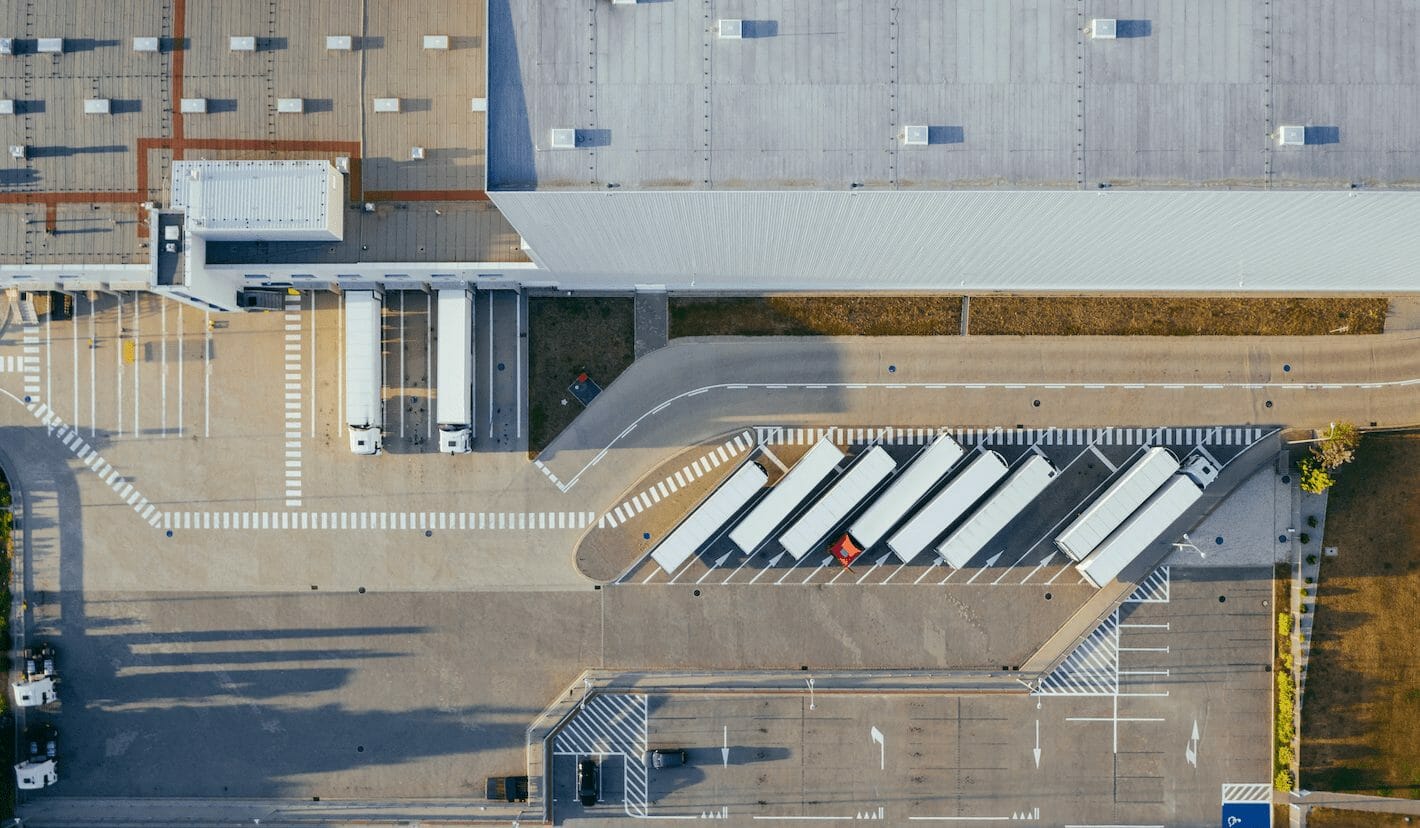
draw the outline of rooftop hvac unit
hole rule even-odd
[[[722,39],[742,39],[743,35],[743,19],[720,19],[718,22],[718,36]]]
[[[1301,146],[1306,144],[1306,127],[1301,125],[1279,126],[1276,133],[1278,146]]]
[[[555,128],[550,130],[550,145],[552,149],[572,149],[576,147],[576,141],[577,133],[576,129],[564,128]]]
[[[132,47],[134,52],[159,52],[159,38],[155,37],[134,37],[132,40]]]
[[[207,112],[207,99],[203,98],[182,98],[180,102],[180,113],[185,114],[201,114]]]
[[[13,99],[0,99],[0,115],[11,115],[15,114],[15,103]]]
[[[353,48],[353,37],[346,35],[341,36],[331,35],[325,37],[325,48],[329,51],[351,51]]]
[[[613,5],[632,4],[636,4],[639,0],[612,0]]]
[[[302,98],[278,98],[276,108],[278,113],[291,113],[298,114],[304,112],[304,102]]]
[[[487,98],[471,98],[471,112],[487,112]]]
[[[229,50],[233,52],[256,52],[256,38],[253,36],[229,36]]]
[[[95,98],[93,99],[86,99],[84,103],[84,110],[85,114],[110,114],[111,110],[111,100],[106,98]]]
[[[411,147],[410,156],[411,160],[423,160],[425,157],[425,149],[419,146]]]
[[[337,171],[343,174],[349,174],[350,170],[350,156],[337,156],[334,160],[334,165]]]
[[[1091,20],[1089,31],[1092,39],[1117,39],[1117,19],[1109,19],[1101,18]]]
[[[929,143],[929,138],[930,130],[928,125],[905,125],[903,132],[903,144],[909,146],[927,146]]]
[[[23,160],[27,157],[27,145],[10,145],[9,150],[9,154],[12,159]]]
[[[38,52],[43,53],[62,53],[64,50],[64,38],[39,38],[37,48]]]
[[[7,38],[0,38],[0,55],[14,55],[14,43],[13,38],[5,37]]]
[[[446,35],[423,35],[423,48],[426,50],[448,50],[450,47],[450,38]]]
[[[400,99],[396,97],[390,98],[377,98],[374,99],[373,106],[374,111],[378,113],[384,112],[397,113],[401,111]]]

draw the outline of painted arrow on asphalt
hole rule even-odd
[[[1197,769],[1197,755],[1200,737],[1197,721],[1194,719],[1190,739],[1185,749],[1185,757],[1187,762]]]
[[[937,556],[930,565],[913,583],[917,584],[924,580],[931,571],[944,563],[943,559],[939,556]]]
[[[724,565],[729,558],[731,553],[727,552],[715,561],[711,568],[704,573],[695,583],[698,584],[702,582],[716,569]]]
[[[1038,718],[1035,723],[1035,746],[1033,750],[1034,761],[1037,769],[1040,767],[1041,752],[1040,743],[1040,723]]]
[[[767,565],[759,571],[749,583],[752,584],[756,582],[768,571],[777,565],[786,553],[782,552],[770,559]]]
[[[722,762],[724,766],[728,766],[729,749],[728,746],[728,727],[724,726],[724,737],[723,746],[721,750],[722,754]]]
[[[860,584],[877,569],[883,566],[887,560],[891,557],[892,553],[888,552],[883,555],[873,566],[858,579],[856,583]]]
[[[987,569],[995,565],[1002,555],[1002,552],[998,552],[997,554],[991,557],[986,561],[984,566],[975,573],[966,583],[968,584],[972,583]]]

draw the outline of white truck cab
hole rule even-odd
[[[49,704],[57,700],[55,679],[51,676],[38,676],[26,678],[12,684],[13,697],[17,706],[26,708],[37,707]]]
[[[1190,458],[1183,464],[1182,471],[1190,477],[1201,488],[1205,488],[1217,479],[1220,469],[1209,459],[1202,456],[1195,456]]]
[[[21,790],[35,790],[42,789],[54,784],[58,781],[56,759],[46,757],[35,759],[29,759],[14,766],[17,787]]]

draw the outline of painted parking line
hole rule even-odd
[[[625,776],[625,811],[631,817],[646,817],[648,808],[648,773],[644,759],[648,742],[648,697],[643,694],[598,694],[585,701],[559,729],[553,739],[553,754],[557,756],[622,756]]]

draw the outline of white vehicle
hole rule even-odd
[[[1056,546],[1075,562],[1082,560],[1116,529],[1175,473],[1181,467],[1176,457],[1164,447],[1150,449],[1124,472],[1106,491],[1097,498],[1063,531],[1055,539]]]
[[[949,566],[961,568],[985,548],[987,543],[1001,531],[1044,491],[1058,471],[1043,455],[1032,454],[1014,471],[1001,487],[982,504],[953,532],[937,547],[937,551]]]
[[[1201,498],[1205,487],[1216,478],[1218,471],[1209,460],[1197,457],[1185,464],[1182,471],[1174,475],[1082,562],[1076,568],[1099,589],[1112,581],[1154,543]]]
[[[372,455],[382,451],[383,396],[382,328],[381,323],[382,298],[377,292],[369,290],[353,290],[345,292],[346,409],[346,419],[349,429],[351,451],[356,454]]]
[[[42,789],[54,784],[58,781],[56,760],[51,758],[28,759],[14,766],[17,788],[24,790],[35,790]]]
[[[768,477],[763,468],[754,462],[748,462],[734,473],[678,525],[653,551],[652,557],[665,572],[674,573],[681,566],[743,507],[748,503],[767,481]]]
[[[1003,458],[996,451],[988,451],[972,461],[922,507],[896,532],[888,538],[888,546],[904,564],[909,562],[963,515],[993,486],[1007,473],[1008,468]]]
[[[880,541],[948,472],[963,455],[960,445],[949,435],[943,434],[911,460],[909,466],[850,525],[848,532],[859,548],[865,551]]]
[[[436,419],[440,432],[440,451],[452,454],[465,453],[471,450],[472,426],[472,391],[473,373],[472,340],[473,327],[472,296],[465,287],[452,289],[442,288],[437,291],[438,325],[436,396]]]
[[[775,485],[766,496],[758,502],[730,533],[729,537],[742,552],[752,553],[769,537],[771,533],[786,521],[795,508],[837,467],[845,455],[827,438],[823,438],[812,447]]]
[[[56,702],[57,672],[55,666],[55,656],[53,648],[47,644],[43,644],[36,650],[26,649],[22,654],[21,676],[19,681],[12,683],[12,693],[16,706],[27,708],[40,707]]]
[[[897,464],[881,446],[874,446],[857,460],[848,471],[801,516],[780,538],[781,544],[796,560],[800,559],[821,541],[890,475]]]

